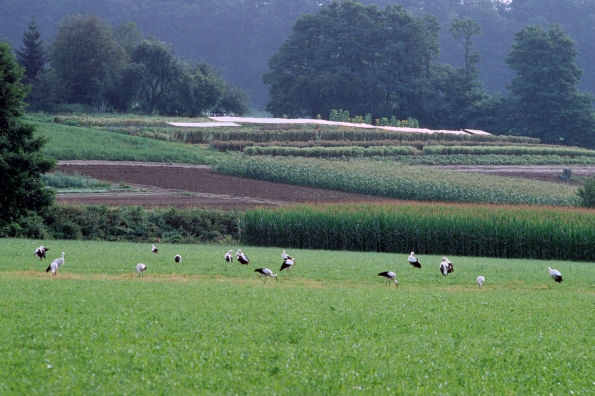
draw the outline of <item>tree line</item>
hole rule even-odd
[[[113,28],[95,14],[82,15],[76,14],[64,18],[58,26],[56,36],[49,46],[45,45],[35,21],[32,19],[23,35],[23,45],[15,51],[19,64],[26,69],[25,82],[32,86],[28,99],[30,110],[57,111],[83,111],[87,109],[98,111],[112,110],[121,112],[134,111],[195,117],[207,112],[243,114],[249,113],[247,92],[223,80],[212,66],[205,62],[192,63],[176,55],[170,44],[152,37],[143,39],[143,34],[133,22],[123,23]]]
[[[139,0],[133,1],[105,0],[98,2],[79,0],[60,1],[56,0],[3,1],[0,16],[0,36],[18,44],[32,16],[36,18],[40,30],[47,38],[57,35],[56,22],[68,15],[94,13],[114,26],[126,21],[135,21],[143,32],[170,43],[177,53],[196,61],[204,60],[217,68],[225,79],[248,90],[253,108],[263,109],[269,98],[266,87],[262,84],[261,75],[268,70],[267,62],[291,33],[292,24],[303,14],[313,13],[330,4],[333,0],[230,0],[211,2],[200,2],[184,0]],[[439,61],[462,67],[462,48],[447,29],[452,20],[474,19],[481,27],[483,34],[475,37],[474,42],[482,57],[477,66],[482,72],[479,78],[488,93],[505,92],[515,73],[504,63],[516,32],[528,25],[539,25],[546,28],[549,23],[558,23],[575,40],[579,54],[576,61],[579,68],[585,71],[579,87],[595,94],[595,47],[592,43],[595,32],[595,0],[507,0],[360,0],[365,4],[375,4],[381,8],[399,3],[409,12],[421,18],[428,13],[437,17],[441,29],[438,38],[440,46]]]
[[[268,86],[270,98],[266,109],[276,116],[300,117],[304,116],[328,118],[333,109],[344,109],[355,115],[371,114],[373,119],[395,116],[399,119],[413,118],[419,120],[420,126],[435,129],[477,128],[500,134],[537,137],[544,143],[595,147],[595,116],[592,94],[577,90],[583,72],[575,64],[578,53],[574,42],[558,24],[552,24],[546,29],[538,25],[529,25],[517,32],[513,44],[505,61],[515,74],[506,97],[488,94],[480,80],[479,62],[482,58],[473,41],[482,33],[481,25],[471,19],[454,19],[447,28],[461,48],[461,67],[439,62],[439,21],[431,13],[419,18],[400,5],[390,5],[381,11],[376,5],[367,5],[351,0],[344,0],[320,9],[316,14],[305,14],[296,21],[289,37],[269,61],[270,71],[264,74],[263,81]]]

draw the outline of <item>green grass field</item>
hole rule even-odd
[[[451,257],[456,271],[445,279],[438,271],[440,257],[417,255],[424,267],[418,271],[406,264],[406,255],[320,251],[287,251],[298,259],[291,274],[281,273],[279,282],[269,279],[266,284],[257,279],[254,268],[267,266],[279,270],[281,249],[243,247],[252,262],[247,266],[224,263],[223,256],[233,245],[159,245],[160,255],[151,254],[149,244],[1,239],[0,246],[0,391],[1,395],[42,394],[369,394],[586,394],[595,392],[595,328],[592,321],[595,304],[595,266],[588,263],[550,262]],[[58,256],[65,250],[66,262],[55,279],[44,271],[50,260]],[[396,271],[401,286],[386,287],[376,273],[387,270]],[[41,263],[32,253],[40,243],[50,248],[49,259]],[[548,265],[562,271],[565,281],[558,285],[548,276]],[[144,278],[135,277],[134,268],[139,261],[148,265]],[[481,291],[474,282],[478,274],[487,278]],[[182,254],[183,263],[175,266],[172,256]]]
[[[38,132],[48,137],[49,141],[42,151],[48,155],[59,160],[102,160],[125,161],[168,162],[198,164],[212,164],[218,159],[228,158],[229,155],[194,145],[164,141],[103,131],[98,129],[76,127],[63,125],[34,122]]]

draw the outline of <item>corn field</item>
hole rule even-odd
[[[491,203],[504,204],[527,204],[565,206],[577,206],[576,188],[564,185],[528,180],[450,171],[403,165],[392,161],[380,161],[364,159],[334,160],[324,160],[311,158],[259,157],[249,157],[242,159],[225,160],[217,163],[214,169],[220,173],[268,181],[322,188],[408,200],[425,201]]]
[[[273,210],[256,209],[245,212],[239,222],[241,243],[259,246],[272,246],[288,248],[362,251],[368,252],[407,253],[413,251],[417,254],[558,260],[595,261],[595,211],[526,207],[500,207],[472,205],[420,204],[389,205],[385,204],[355,204],[351,205],[300,206]]]

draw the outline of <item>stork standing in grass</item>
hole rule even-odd
[[[250,262],[246,255],[240,250],[242,249],[238,249],[238,250],[236,253],[236,258],[241,264],[245,264],[246,265]]]
[[[158,254],[158,249],[153,243],[152,246],[152,253]]]
[[[181,263],[182,259],[181,255],[177,254],[174,258],[175,263]]]
[[[416,268],[421,268],[421,264],[418,260],[414,255],[414,252],[411,252],[410,257],[409,255],[408,260],[409,264]]]
[[[53,276],[54,278],[57,274],[58,268],[64,265],[65,259],[65,252],[62,252],[62,257],[58,258],[51,262],[46,271],[47,272],[51,271]]]
[[[35,255],[41,259],[39,260],[45,259],[46,257],[46,252],[50,250],[49,248],[45,248],[44,246],[39,246],[41,247],[36,248],[34,255]]]
[[[286,254],[285,250],[283,250],[281,256],[284,261],[288,259],[292,259],[292,257],[287,254]]]
[[[254,270],[254,272],[256,272],[260,274],[258,279],[262,279],[266,284],[266,282],[267,277],[274,277],[278,282],[278,275],[273,273],[269,268],[259,268]]]
[[[233,257],[232,255],[233,251],[231,250],[229,250],[225,255],[224,257],[226,262],[232,263],[233,261]]]
[[[136,272],[137,272],[139,277],[142,276],[143,273],[146,269],[147,268],[145,264],[141,263],[138,263],[136,267]]]
[[[550,267],[548,267],[550,276],[557,282],[560,283],[563,281],[562,274],[557,270]]]
[[[480,289],[483,285],[485,281],[485,278],[482,276],[478,276],[477,279],[477,283]]]
[[[380,276],[386,278],[386,284],[389,285],[390,285],[390,281],[391,281],[395,282],[395,286],[398,287],[399,283],[397,279],[396,280],[396,275],[394,272],[390,271],[386,271],[378,274],[378,276]]]
[[[447,266],[448,273],[450,273],[454,272],[454,268],[452,263],[448,258],[444,257],[441,259],[446,262],[447,262],[448,265]]]
[[[285,268],[289,272],[295,263],[295,259],[289,258],[284,260],[280,269],[280,272],[284,270]]]
[[[445,276],[446,276],[454,271],[454,268],[452,264],[448,258],[444,257],[441,259],[443,260],[440,264],[440,270],[444,277]]]

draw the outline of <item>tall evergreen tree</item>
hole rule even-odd
[[[23,114],[24,99],[28,90],[21,82],[24,70],[17,64],[11,48],[7,43],[0,43],[0,181],[0,235],[11,235],[10,227],[20,223],[26,218],[47,208],[53,201],[53,194],[44,188],[44,184],[41,178],[41,174],[51,170],[55,162],[43,155],[40,150],[47,140],[38,136],[34,137],[34,126],[22,122],[20,118]]]
[[[578,53],[573,41],[558,24],[552,24],[547,32],[540,26],[531,25],[517,32],[513,46],[505,62],[517,73],[511,84],[509,102],[510,131],[515,134],[540,138],[545,143],[568,144],[595,147],[595,114],[592,95],[578,91],[577,87],[583,72],[574,64]]]
[[[31,83],[37,74],[42,71],[47,60],[47,53],[42,40],[41,39],[41,33],[38,31],[36,21],[32,18],[28,26],[28,30],[23,33],[23,46],[21,46],[20,50],[15,50],[17,58],[19,64],[25,68],[25,83]]]

